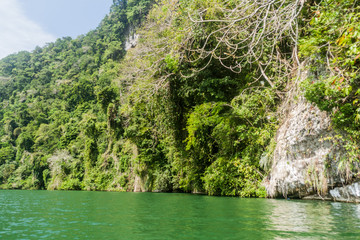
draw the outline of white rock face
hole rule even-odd
[[[352,202],[360,202],[360,185],[359,178],[360,166],[356,162],[351,168],[346,158],[347,156],[343,140],[348,136],[334,131],[331,127],[331,120],[328,113],[319,109],[314,105],[308,102],[298,90],[297,93],[289,93],[289,95],[295,95],[299,98],[286,105],[288,111],[286,117],[282,122],[277,132],[276,139],[276,146],[272,156],[269,175],[265,178],[264,183],[269,197],[291,197],[311,199],[321,199]],[[310,76],[314,77],[327,74],[325,70],[319,70],[318,74],[314,75],[307,71],[303,71],[299,80],[303,80]],[[345,159],[345,163],[341,171],[339,171],[339,162]]]
[[[135,34],[130,34],[125,43],[125,49],[127,52],[130,48],[134,48],[137,44],[139,38],[139,34],[133,33]]]
[[[264,184],[270,197],[276,197],[281,196],[288,197],[302,197],[318,193],[326,194],[328,189],[330,189],[344,181],[341,177],[337,175],[336,164],[342,153],[341,146],[335,145],[333,139],[335,132],[329,128],[331,121],[327,113],[320,110],[315,106],[306,101],[302,96],[296,102],[292,103],[288,116],[283,122],[278,130],[276,138],[277,145],[274,151],[272,166],[270,173],[265,180]]]
[[[331,190],[330,189],[330,194],[333,199],[333,200],[337,201],[348,202],[355,202],[359,203],[360,201],[360,183],[358,182],[342,187],[338,187]]]

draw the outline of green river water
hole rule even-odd
[[[360,239],[360,205],[345,203],[310,201],[260,199],[249,199],[203,196],[186,194],[142,193],[93,192],[49,191],[12,191],[0,191],[0,239]]]

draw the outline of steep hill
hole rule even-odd
[[[359,3],[355,0],[327,1],[220,1],[210,0],[182,1],[118,0],[96,30],[76,39],[64,38],[32,52],[19,52],[0,61],[0,139],[0,188],[109,190],[124,191],[166,191],[205,192],[210,195],[265,196],[306,196],[335,198],[330,192],[340,186],[357,182],[358,178],[360,101],[358,94],[360,90],[358,73],[360,52]]]

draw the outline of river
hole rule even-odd
[[[249,199],[222,197],[213,197],[187,194],[153,193],[84,192],[78,191],[39,191],[1,190],[0,195],[0,239],[360,239],[360,205],[347,203],[312,201],[261,199]]]

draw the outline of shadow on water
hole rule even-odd
[[[360,235],[360,205],[343,203],[312,201],[295,201],[264,199],[249,199],[214,197],[185,194],[147,193],[76,192],[56,191],[0,191],[0,239],[358,239]]]

